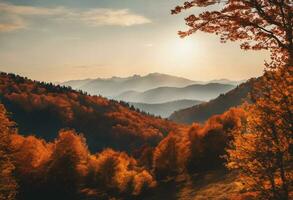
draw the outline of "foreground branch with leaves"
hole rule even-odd
[[[179,31],[179,36],[184,37],[199,31],[220,35],[222,42],[231,41],[242,41],[241,48],[246,50],[250,49],[255,50],[270,50],[272,53],[277,54],[282,53],[284,61],[291,66],[293,65],[293,0],[229,0],[225,1],[217,0],[193,0],[191,1],[186,1],[184,5],[175,7],[172,11],[172,14],[178,14],[184,10],[196,7],[211,7],[209,11],[205,11],[196,16],[197,15],[191,15],[185,19],[186,25],[190,28],[186,31]]]

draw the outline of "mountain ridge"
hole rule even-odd
[[[143,76],[139,75],[135,75],[127,77],[116,77],[114,76],[110,78],[98,78],[94,79],[74,80],[69,81],[61,83],[61,85],[70,86],[76,89],[85,91],[91,94],[98,95],[102,95],[108,97],[117,95],[119,93],[129,90],[143,91],[154,88],[162,86],[186,86],[197,82],[185,78],[157,73],[153,73]]]
[[[203,101],[206,101],[216,97],[220,94],[228,91],[234,88],[236,86],[225,84],[213,83],[209,83],[204,85],[202,84],[196,84],[190,85],[183,87],[160,87],[148,90],[143,92],[133,91],[127,91],[122,93],[117,96],[113,97],[114,99],[129,102],[134,102],[147,103],[156,104],[171,101],[181,100],[182,98],[187,99]]]
[[[139,75],[135,74],[131,76],[123,77],[112,76],[111,78],[96,78],[76,80],[70,80],[59,83],[61,85],[69,86],[73,88],[73,89],[82,90],[91,94],[104,96],[109,97],[116,96],[121,93],[130,90],[134,90],[140,92],[165,86],[174,87],[182,87],[194,84],[204,84],[213,83],[217,80],[205,81],[197,81],[182,77],[160,73],[154,72],[156,73],[150,73],[146,75]],[[239,81],[233,81],[226,79],[220,79],[219,82],[225,80],[224,84],[228,84],[237,85]]]
[[[220,95],[216,98],[204,103],[196,105],[191,107],[176,111],[169,116],[169,119],[174,121],[180,123],[190,124],[194,122],[203,122],[212,116],[217,114],[221,114],[228,110],[229,108],[239,106],[247,97],[252,88],[254,83],[259,79],[256,78],[252,78],[245,82],[241,84],[235,88],[225,93]]]
[[[176,110],[183,109],[197,104],[202,103],[202,101],[185,99],[181,99],[183,100],[179,100],[162,103],[154,104],[145,103],[135,102],[128,102],[128,103],[136,108],[153,115],[158,116],[165,118],[169,117],[171,113],[172,113]]]

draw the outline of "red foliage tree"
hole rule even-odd
[[[257,50],[268,49],[275,53],[280,53],[288,65],[293,65],[293,4],[292,0],[229,0],[225,1],[215,0],[191,0],[185,2],[183,6],[177,6],[172,12],[173,15],[179,13],[183,10],[189,9],[193,7],[211,7],[210,11],[205,11],[197,15],[191,15],[185,19],[186,23],[190,30],[185,31],[179,31],[179,34],[182,38],[198,31],[201,31],[209,33],[214,33],[221,36],[221,41],[226,42],[227,40],[234,41],[242,41],[241,48],[246,50],[249,49]]]

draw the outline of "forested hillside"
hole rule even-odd
[[[0,73],[0,99],[10,113],[12,118],[18,125],[20,132],[25,135],[33,134],[50,141],[56,138],[60,129],[65,128],[74,128],[77,132],[82,132],[87,140],[90,150],[97,151],[109,147],[119,150],[124,150],[129,152],[144,144],[154,146],[169,132],[176,129],[179,125],[159,118],[150,116],[129,107],[126,103],[109,100],[100,96],[90,96],[85,93],[73,90],[68,87],[58,86],[41,82],[34,81],[12,74]]]
[[[234,89],[224,94],[222,94],[216,98],[207,102],[188,108],[177,111],[172,114],[169,118],[170,119],[176,122],[190,124],[194,122],[203,122],[209,118],[214,115],[223,113],[232,107],[239,106],[248,96],[256,79],[250,79],[250,80],[246,82],[241,84]]]
[[[99,1],[49,1],[4,1],[0,1],[0,177],[0,200],[293,200],[293,16],[293,0],[232,0],[228,1],[208,0],[189,0],[178,2],[168,0],[152,1],[119,1],[115,0]],[[68,82],[56,84],[36,81],[11,73],[25,74],[36,80],[51,81],[76,79]],[[236,42],[236,46],[232,44],[218,46],[208,34],[218,36],[221,43]],[[179,109],[166,120],[153,114],[165,113]],[[240,53],[234,48],[239,45],[242,50],[262,51],[259,53]],[[249,80],[244,83],[228,80],[223,77]],[[184,17],[185,28],[177,24],[179,18]],[[179,28],[178,35],[181,39],[176,39],[173,31]],[[195,100],[200,104],[183,107]],[[186,77],[204,80],[200,82],[190,80]],[[199,32],[205,33],[182,40]],[[90,78],[99,76],[111,78]],[[144,76],[132,74],[148,74]],[[151,73],[155,70],[161,73]]]
[[[125,153],[108,148],[101,151],[92,153],[88,150],[87,143],[91,142],[73,130],[60,130],[57,137],[49,143],[35,136],[23,136],[14,127],[14,122],[8,119],[4,106],[0,105],[0,118],[5,120],[0,125],[0,132],[7,137],[0,137],[0,152],[12,162],[9,166],[0,162],[0,166],[6,170],[5,180],[11,180],[13,184],[8,194],[16,195],[17,199],[32,200],[68,199],[72,200],[87,199],[100,199],[104,200],[115,199],[143,199],[156,191],[158,187],[180,175],[198,173],[204,175],[206,170],[215,170],[223,168],[224,160],[222,156],[229,141],[229,132],[240,125],[243,117],[243,112],[238,109],[233,109],[223,115],[215,116],[209,120],[203,125],[195,124],[191,127],[182,127],[170,133],[155,147],[145,145],[135,152],[133,157]],[[1,180],[0,187],[8,183]]]

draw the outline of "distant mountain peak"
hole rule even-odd
[[[140,78],[141,76],[142,75],[135,74],[131,77],[134,78]]]
[[[154,73],[150,73],[145,76],[170,76],[172,75],[162,74],[164,73],[152,72]]]

